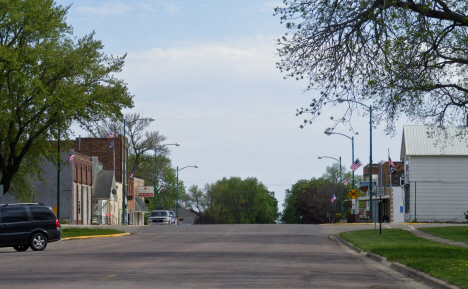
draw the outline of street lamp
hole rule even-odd
[[[350,137],[344,134],[330,131],[331,130],[325,130],[327,131],[323,132],[329,136],[333,134],[341,135],[351,140],[352,144],[352,162],[354,162],[354,136]],[[352,170],[352,188],[355,189],[355,185],[354,170]],[[353,199],[353,215],[355,212],[355,199]]]
[[[157,208],[157,194],[156,196],[157,190],[156,191],[157,186],[157,182],[156,171],[157,171],[156,167],[156,163],[157,149],[162,149],[163,147],[171,145],[180,146],[180,143],[176,143],[174,144],[167,144],[159,146],[154,148],[154,210],[158,209]]]
[[[340,168],[340,180],[341,198],[341,218],[343,218],[343,189],[342,174],[341,157],[341,156],[337,159],[332,157],[324,156],[318,156],[318,159],[327,158],[333,159],[339,162]]]
[[[124,132],[123,143],[123,172],[122,176],[123,180],[123,185],[122,206],[122,225],[126,224],[125,223],[125,206],[126,186],[126,166],[125,162],[126,156],[125,149],[126,129],[126,120],[124,117],[123,122],[123,128]],[[155,120],[155,118],[140,118],[129,122],[129,124],[142,120],[148,121],[150,122]]]
[[[179,198],[178,189],[178,173],[179,171],[189,167],[199,168],[197,167],[199,166],[195,165],[193,166],[187,166],[180,169],[179,169],[177,165],[176,184],[176,217],[178,220],[178,213],[179,201],[178,196]]]
[[[370,171],[369,184],[369,202],[370,200],[369,208],[370,206],[369,213],[371,218],[373,218],[372,209],[372,168],[373,170],[372,161],[372,106],[368,106],[362,103],[358,102],[357,101],[343,98],[341,98],[337,99],[338,103],[347,102],[354,102],[368,108],[369,109],[370,121],[370,153],[369,162],[370,168],[369,166]]]

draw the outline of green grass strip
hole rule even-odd
[[[468,248],[452,246],[427,240],[416,236],[407,231],[399,229],[385,229],[380,235],[378,230],[369,230],[345,232],[340,234],[341,237],[355,246],[365,251],[369,251],[385,257],[390,261],[400,263],[413,268],[427,273],[435,277],[446,281],[451,284],[468,288]]]
[[[114,234],[125,233],[125,232],[117,230],[111,229],[88,228],[87,228],[65,228],[67,229],[62,229],[61,238],[78,237],[85,236],[106,235]]]
[[[447,239],[453,240],[459,242],[467,243],[468,245],[468,226],[450,226],[446,227],[433,227],[419,228],[419,230],[423,231],[442,238]]]

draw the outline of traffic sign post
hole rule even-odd
[[[377,189],[375,190],[376,192],[376,196],[381,198],[381,197],[385,195],[385,187],[383,186],[378,186],[374,189]]]
[[[379,197],[380,197],[380,203],[382,203],[382,196],[386,195],[385,194],[385,187],[383,186],[377,186],[376,189],[376,196]],[[382,232],[381,228],[382,222],[382,217],[379,218],[380,224],[380,235]],[[380,209],[378,210],[380,211]],[[379,213],[380,216],[380,212]]]

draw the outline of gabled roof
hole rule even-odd
[[[456,127],[447,127],[445,132],[433,134],[435,135],[430,135],[431,129],[423,125],[404,125],[403,132],[401,154],[401,160],[404,160],[406,155],[413,156],[460,156],[468,155],[468,142],[466,138],[460,134],[460,128]]]

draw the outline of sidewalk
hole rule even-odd
[[[457,246],[464,247],[468,248],[468,244],[461,242],[457,242],[452,240],[441,238],[425,232],[421,231],[417,229],[407,229],[407,230],[416,236],[430,240],[436,242],[452,245]]]

